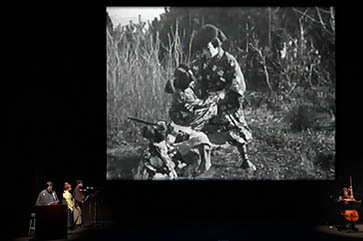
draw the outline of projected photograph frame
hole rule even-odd
[[[336,134],[335,119],[336,108],[335,37],[335,7],[149,7],[113,7],[106,7],[106,13],[107,119],[107,180],[335,180],[335,138]]]

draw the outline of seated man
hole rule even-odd
[[[179,126],[172,122],[168,127],[165,122],[158,122],[157,127],[153,126],[147,126],[143,128],[143,137],[150,141],[143,154],[142,159],[138,167],[137,173],[135,176],[136,179],[150,179],[154,180],[161,179],[172,179],[176,178],[181,174],[182,176],[193,177],[207,170],[211,167],[210,154],[211,145],[207,136],[201,132],[193,130],[189,127],[185,127]]]
[[[143,137],[150,141],[149,142],[148,146],[143,153],[142,161],[140,162],[136,176],[137,179],[172,179],[177,177],[175,170],[175,165],[168,153],[169,149],[166,140],[166,130],[164,125],[160,124],[160,126],[156,127],[147,126],[143,128]]]

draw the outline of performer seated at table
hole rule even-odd
[[[338,201],[346,201],[344,202],[351,201],[355,201],[355,200],[352,194],[352,187],[350,186],[349,188],[343,187],[340,195],[339,196]]]
[[[43,206],[55,204],[59,203],[59,200],[56,193],[53,189],[53,185],[52,182],[48,181],[46,184],[46,188],[39,193],[35,206]]]
[[[358,230],[355,226],[355,222],[349,222],[347,225],[346,213],[347,208],[348,210],[348,202],[351,201],[356,201],[354,197],[353,198],[352,186],[349,186],[349,188],[343,187],[341,192],[338,198],[338,202],[342,202],[343,206],[341,206],[339,211],[338,213],[341,217],[341,219],[340,224],[336,225],[337,229],[340,231],[349,229],[354,231],[358,231]]]

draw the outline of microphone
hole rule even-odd
[[[94,187],[90,186],[86,187],[81,189],[78,189],[82,192],[93,191],[94,189]]]

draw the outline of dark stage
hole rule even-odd
[[[277,240],[347,240],[361,237],[363,229],[360,218],[358,224],[359,232],[337,231],[335,227],[336,221],[336,209],[328,193],[314,188],[318,183],[294,182],[285,183],[273,182],[262,182],[260,186],[254,183],[247,183],[243,184],[231,182],[224,183],[237,191],[237,186],[242,186],[241,190],[251,193],[255,198],[240,198],[244,192],[240,191],[239,195],[231,193],[231,189],[221,188],[221,184],[184,182],[178,183],[161,182],[157,183],[134,182],[107,183],[90,202],[90,207],[85,206],[84,212],[85,226],[77,230],[68,233],[68,240]],[[18,216],[18,225],[13,226],[15,240],[28,240],[32,237],[26,236],[29,219]],[[291,191],[281,199],[277,197],[293,187],[303,192],[297,195],[296,191]],[[268,198],[272,193],[267,191],[267,187],[274,190],[286,190],[284,191],[275,191],[276,198]],[[315,199],[307,199],[305,190],[306,186]],[[332,183],[319,184],[320,188],[329,189]],[[260,193],[253,191],[249,185],[265,191]],[[219,190],[219,196],[212,190]],[[182,194],[176,193],[183,190]],[[333,190],[330,194],[334,194]]]
[[[114,224],[106,221],[98,224],[80,228],[79,229],[68,233],[68,239],[56,239],[60,241],[65,240],[123,240],[134,241],[144,240],[167,241],[171,240],[178,241],[205,241],[216,241],[258,240],[354,240],[363,239],[363,224],[356,225],[361,230],[357,232],[341,231],[337,231],[335,228],[328,225],[314,226],[310,225],[274,224],[262,224],[257,225],[251,224],[216,224],[212,225],[194,224],[182,224],[178,225],[174,224],[162,223],[158,224],[141,222],[138,224]],[[33,240],[31,235],[14,238],[14,241],[24,241]]]
[[[84,6],[64,5],[24,6],[14,17],[17,26],[12,30],[18,34],[22,36],[14,39],[20,53],[15,54],[14,63],[25,63],[15,68],[9,81],[15,93],[7,96],[10,103],[7,130],[10,155],[2,161],[9,164],[3,171],[9,174],[8,179],[3,185],[7,205],[4,209],[10,214],[5,220],[11,240],[30,240],[26,236],[30,218],[37,196],[47,181],[51,180],[59,197],[65,180],[72,183],[81,178],[87,186],[92,186],[97,192],[97,208],[95,222],[90,221],[86,226],[68,234],[68,240],[211,240],[219,241],[246,240],[348,240],[362,237],[363,227],[360,223],[358,233],[344,233],[329,228],[334,222],[334,208],[333,199],[337,197],[341,188],[349,185],[349,177],[352,176],[355,199],[363,200],[363,180],[360,109],[361,89],[355,86],[361,81],[361,41],[354,26],[359,23],[361,14],[344,6],[337,7],[337,69],[336,178],[332,181],[297,180],[293,181],[192,181],[159,182],[127,181],[106,181],[106,88],[105,82],[106,34],[105,4],[89,4]]]

